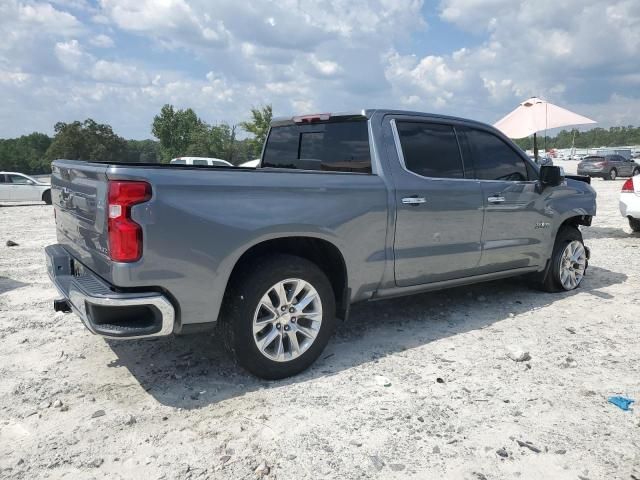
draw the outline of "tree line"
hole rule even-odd
[[[577,148],[587,148],[640,145],[640,127],[626,126],[620,127],[612,127],[608,129],[602,128],[595,128],[581,132],[576,129],[570,130],[563,130],[553,137],[548,136],[545,138],[539,136],[537,142],[540,149],[545,148],[545,139],[547,149],[559,149],[570,148],[574,146]],[[526,138],[515,140],[518,145],[525,150],[533,150],[533,137]]]
[[[168,104],[163,106],[152,122],[151,131],[157,140],[128,140],[115,134],[111,126],[98,123],[91,119],[66,123],[60,122],[55,125],[53,137],[37,132],[10,139],[0,139],[0,170],[37,174],[50,172],[51,161],[57,158],[110,162],[152,163],[167,162],[178,156],[198,156],[220,158],[238,164],[259,157],[272,117],[272,105],[251,109],[250,120],[234,125],[223,122],[211,125],[201,119],[192,108],[178,109]],[[555,136],[537,139],[539,148],[570,148],[573,144],[577,148],[589,148],[605,146],[640,145],[640,127],[626,126],[627,127],[595,128],[587,131],[563,130]],[[516,140],[517,145],[526,150],[534,147],[530,137]],[[238,139],[237,135],[240,129],[245,132],[246,138]]]
[[[33,174],[50,173],[52,161],[58,158],[107,162],[153,163],[167,163],[173,158],[180,156],[196,156],[220,158],[236,164],[257,158],[260,154],[272,117],[272,107],[269,105],[251,110],[251,119],[234,126],[224,122],[214,125],[210,125],[197,116],[191,108],[177,110],[171,105],[164,105],[159,114],[154,117],[151,130],[157,140],[127,140],[114,133],[111,126],[97,123],[92,119],[67,123],[61,122],[55,124],[53,137],[37,132],[10,139],[0,139],[0,170],[21,172]],[[237,139],[239,127],[247,134],[247,138]]]

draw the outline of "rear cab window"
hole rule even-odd
[[[279,168],[335,172],[372,173],[367,118],[362,119],[336,120],[315,123],[275,126],[271,128],[265,147],[262,163],[262,168]]]

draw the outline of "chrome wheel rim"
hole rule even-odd
[[[613,169],[610,173],[610,178],[613,180],[615,180],[617,175],[616,171],[614,170]]]
[[[579,285],[583,278],[586,270],[586,251],[584,245],[579,240],[574,240],[567,245],[564,250],[561,257],[560,272],[560,282],[565,290],[570,290],[574,289]]]
[[[269,288],[261,298],[253,316],[253,337],[258,350],[268,359],[279,362],[286,362],[294,360],[306,352],[314,342],[320,330],[322,321],[322,303],[319,295],[315,288],[308,282],[298,278],[291,278],[280,281]]]

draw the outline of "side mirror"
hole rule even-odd
[[[539,179],[543,187],[552,187],[560,185],[564,180],[564,173],[562,168],[558,166],[542,166],[540,169]]]

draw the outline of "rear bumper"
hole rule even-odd
[[[76,260],[59,243],[45,247],[45,252],[49,277],[72,309],[92,333],[112,338],[143,338],[170,335],[173,331],[176,317],[173,305],[165,296],[157,292],[142,292],[128,293],[116,292],[113,287],[92,272],[85,268]]]
[[[577,171],[577,175],[583,176],[598,177],[604,177],[605,175],[605,171],[599,170],[586,170],[578,169]]]
[[[633,193],[622,193],[620,197],[619,206],[620,212],[623,217],[627,217],[640,218],[640,196]]]

